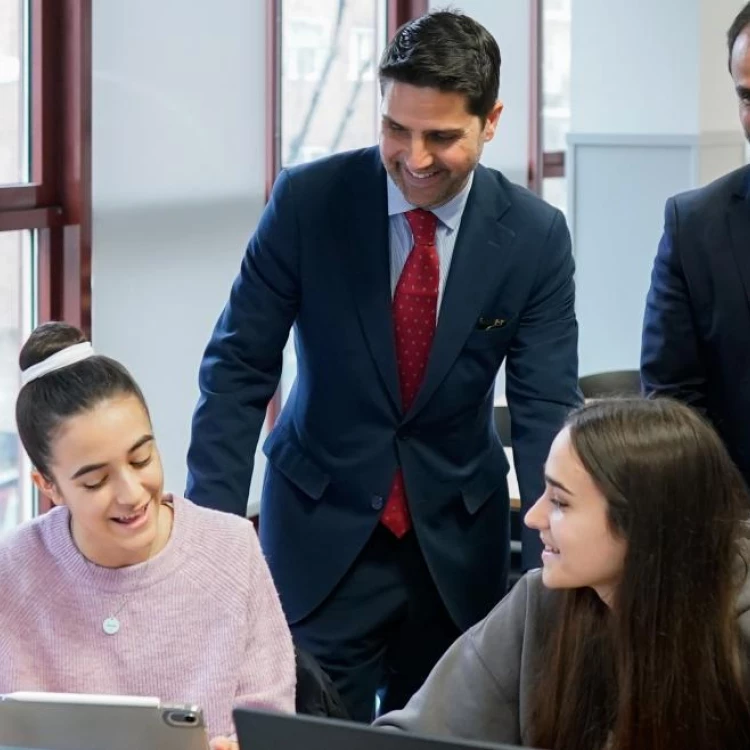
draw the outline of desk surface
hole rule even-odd
[[[510,505],[512,510],[520,510],[520,490],[514,464],[512,448],[504,447],[506,456],[510,465],[510,469],[507,477],[510,500]]]

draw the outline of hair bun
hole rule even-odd
[[[88,341],[80,329],[67,323],[54,321],[42,324],[35,328],[21,349],[19,357],[19,367],[23,371],[45,360],[56,353],[74,345]]]

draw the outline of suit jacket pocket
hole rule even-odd
[[[270,463],[303,492],[312,499],[319,500],[330,483],[330,476],[319,468],[317,464],[304,453],[300,447],[291,437],[288,430],[273,430],[263,445],[263,451]]]
[[[480,318],[477,322],[477,326],[471,332],[467,338],[465,343],[464,348],[469,349],[478,349],[504,346],[511,337],[516,327],[516,320],[512,317],[501,317],[496,319],[502,321],[502,325],[495,327],[482,328],[483,325],[487,325],[496,318]]]
[[[490,496],[501,487],[505,486],[507,491],[507,474],[509,470],[509,465],[504,450],[498,446],[498,450],[493,450],[488,459],[484,461],[475,474],[465,484],[462,489],[464,503],[469,513],[473,515],[481,508]]]

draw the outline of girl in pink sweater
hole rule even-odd
[[[143,394],[123,365],[95,354],[78,329],[58,322],[37,327],[21,351],[22,386],[15,409],[20,437],[34,467],[33,482],[57,507],[16,530],[0,544],[0,693],[22,690],[140,695],[199,705],[204,711],[213,748],[234,747],[231,711],[238,702],[294,711],[295,665],[291,636],[252,525],[244,519],[195,506],[187,500],[164,493],[162,467]]]

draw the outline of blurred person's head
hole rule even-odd
[[[379,67],[379,76],[382,95],[380,149],[383,162],[389,174],[411,205],[427,209],[445,204],[462,190],[480,159],[484,145],[494,137],[502,106],[498,99],[501,57],[497,42],[484,27],[469,17],[453,11],[436,11],[409,22],[399,29],[383,53]]]
[[[163,473],[147,407],[142,392],[128,371],[118,362],[94,353],[80,330],[68,324],[53,322],[40,325],[24,344],[19,359],[23,384],[16,403],[16,418],[20,438],[33,466],[32,477],[39,490],[55,504],[68,506],[72,536],[82,554],[94,563],[109,567],[118,567],[144,561],[161,549],[169,535],[171,516],[162,510]]]
[[[750,3],[747,3],[735,18],[727,34],[729,57],[729,68],[738,98],[740,119],[747,138],[750,142]]]

